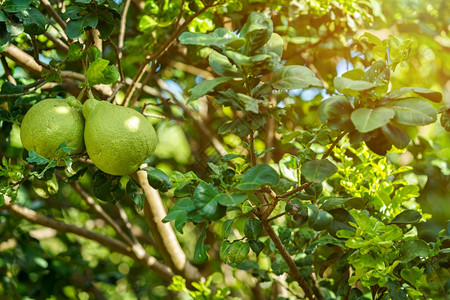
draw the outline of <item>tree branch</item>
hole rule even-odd
[[[303,290],[305,294],[305,296],[311,300],[322,299],[315,296],[311,288],[300,273],[292,258],[285,248],[278,236],[274,231],[268,220],[262,219],[261,220],[264,228],[275,245],[281,255],[286,262],[290,270],[290,274]]]
[[[117,252],[130,257],[137,262],[153,271],[169,282],[174,274],[173,274],[170,268],[159,262],[153,257],[146,254],[146,255],[140,258],[136,256],[130,247],[121,242],[106,236],[93,232],[81,227],[79,227],[41,215],[30,209],[14,203],[6,203],[5,206],[6,210],[13,214],[18,216],[30,222],[55,229],[59,232],[68,233],[72,233],[77,235],[94,241]]]
[[[201,275],[197,269],[189,262],[183,250],[180,245],[173,229],[169,223],[163,223],[162,220],[167,214],[158,191],[152,188],[148,182],[147,173],[144,171],[138,171],[132,175],[139,183],[145,193],[144,214],[154,238],[155,238],[158,250],[160,251],[166,263],[173,269],[175,273],[181,275],[191,282],[200,280]]]

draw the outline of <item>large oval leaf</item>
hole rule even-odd
[[[272,82],[272,86],[276,89],[281,89],[288,90],[306,88],[314,86],[321,87],[322,85],[319,79],[315,77],[313,72],[308,68],[303,66],[295,65],[290,66],[286,66],[282,68],[277,70],[273,73]]]
[[[391,99],[395,99],[400,97],[408,93],[414,93],[434,102],[440,102],[442,99],[442,94],[439,92],[432,90],[420,87],[405,87],[393,91],[387,96]]]
[[[364,91],[368,91],[373,89],[377,87],[376,86],[375,84],[367,81],[359,80],[353,80],[348,78],[342,77],[336,77],[334,80],[334,85],[337,90],[342,93],[345,94],[353,96],[357,96],[360,92]]]
[[[346,97],[342,96],[333,96],[326,99],[320,103],[318,111],[320,121],[324,123],[328,120],[338,117],[342,115],[350,115],[353,110],[352,104],[348,101]]]
[[[400,123],[407,125],[420,126],[429,124],[435,122],[437,118],[435,109],[429,102],[415,98],[410,98],[410,99],[395,101],[388,105],[394,110],[395,114],[395,120]]]
[[[351,115],[351,119],[356,128],[359,132],[366,133],[381,127],[387,124],[393,118],[395,114],[393,110],[389,108],[379,107],[374,109],[366,108],[359,108],[353,111]]]
[[[410,141],[410,139],[408,135],[400,129],[397,127],[391,124],[387,124],[381,128],[381,131],[388,141],[396,147],[400,149],[406,148]]]
[[[274,186],[277,185],[280,179],[279,175],[273,168],[266,164],[259,164],[247,171],[242,178],[241,182],[236,186],[237,189],[245,191],[253,190],[258,188],[266,184]]]
[[[337,167],[332,163],[325,159],[317,160],[309,161],[303,164],[301,168],[302,175],[309,181],[317,183],[323,181],[334,174],[337,170]]]

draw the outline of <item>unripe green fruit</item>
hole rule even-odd
[[[88,99],[81,108],[86,121],[84,135],[87,153],[95,165],[104,172],[113,175],[125,175],[136,171],[155,150],[157,143],[156,133],[152,125],[143,115],[132,109],[93,99]]]
[[[51,159],[61,158],[65,155],[63,151],[54,152],[62,143],[67,142],[67,147],[73,147],[71,154],[81,153],[84,149],[83,133],[84,131],[84,119],[81,110],[81,103],[77,101],[74,97],[69,97],[65,99],[47,99],[39,102],[29,109],[22,122],[20,136],[23,145],[28,151],[32,150],[41,156]]]

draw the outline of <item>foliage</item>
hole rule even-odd
[[[450,228],[447,202],[450,176],[448,81],[450,74],[446,1],[406,2],[417,8],[410,14],[408,5],[397,1],[180,1],[66,1],[63,9],[59,1],[5,0],[0,7],[0,45],[2,68],[0,100],[1,145],[0,186],[0,293],[10,298],[157,299],[187,297],[191,299],[244,299],[268,297],[326,299],[443,299],[450,293],[449,264]],[[58,149],[66,157],[50,160],[23,148],[20,141],[20,125],[26,110],[45,98],[65,98],[72,93],[82,102],[92,97],[136,109],[154,123],[160,146],[138,171],[128,176],[113,176],[96,169],[85,152],[74,156],[65,141]]]

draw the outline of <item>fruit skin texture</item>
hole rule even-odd
[[[136,171],[155,150],[157,143],[157,139],[155,131],[152,125],[143,115],[132,109],[93,99],[88,99],[81,108],[86,121],[85,126],[84,136],[87,152],[94,164],[101,170],[106,173],[113,175],[126,175]]]
[[[51,159],[62,158],[65,154],[61,151],[55,154],[56,149],[64,142],[67,142],[67,146],[76,148],[72,150],[71,154],[77,154],[84,151],[84,142],[83,138],[84,126],[84,119],[81,110],[81,104],[75,97],[69,97],[65,99],[48,99],[40,101],[28,110],[23,119],[21,126],[20,137],[23,145],[28,151],[32,150],[41,156]]]

